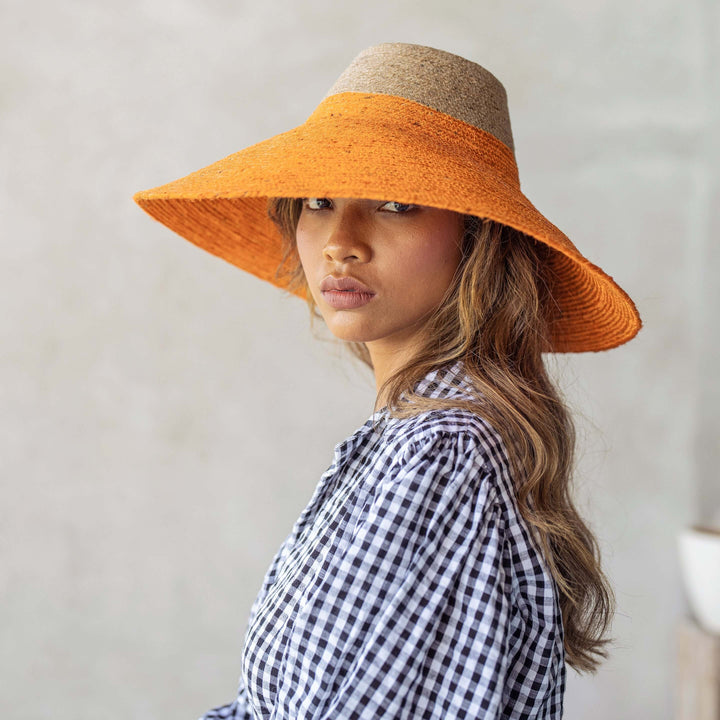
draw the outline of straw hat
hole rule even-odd
[[[632,300],[607,274],[586,259],[562,232],[544,217],[521,192],[504,86],[489,72],[475,63],[448,52],[413,44],[385,43],[359,53],[304,124],[227,157],[175,181],[134,195],[135,201],[155,219],[202,248],[251,273],[282,287],[286,281],[274,277],[282,256],[280,234],[267,215],[267,197],[355,197],[424,205],[485,217],[525,233],[553,249],[552,261],[557,279],[553,294],[562,314],[553,327],[552,351],[592,351],[612,348],[634,338],[642,324]]]

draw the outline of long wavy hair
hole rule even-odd
[[[386,397],[388,410],[394,417],[406,417],[438,407],[464,407],[486,418],[504,440],[511,465],[519,509],[542,548],[546,561],[559,589],[564,632],[565,661],[578,672],[596,672],[603,659],[607,659],[608,632],[616,605],[613,590],[601,567],[599,544],[573,504],[572,481],[574,466],[575,429],[572,417],[546,369],[542,353],[550,349],[550,330],[557,311],[553,301],[552,249],[528,236],[494,221],[466,215],[460,264],[441,304],[425,319],[421,346],[410,362],[385,382],[377,395]],[[284,252],[278,272],[291,292],[304,288],[312,317],[320,317],[305,278],[295,244],[295,233],[302,206],[301,199],[273,198],[268,201],[268,214],[283,236]],[[465,401],[422,397],[412,392],[416,384],[432,369],[460,359],[477,393],[476,399]],[[360,360],[372,368],[369,352],[363,343],[345,343]]]

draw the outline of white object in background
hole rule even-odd
[[[701,626],[708,632],[720,635],[720,529],[696,526],[683,530],[679,535],[679,550],[686,589],[692,610]]]

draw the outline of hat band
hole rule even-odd
[[[450,161],[462,167],[466,174],[469,166],[480,173],[492,172],[494,176],[516,190],[520,188],[518,169],[512,151],[503,143],[489,133],[454,117],[428,107],[417,102],[396,96],[351,92],[343,92],[326,97],[309,117],[306,124],[322,131],[328,142],[332,142],[334,130],[342,126],[344,136],[350,135],[349,130],[368,139],[374,135],[386,142],[397,136],[399,147],[407,145],[409,139],[418,148],[432,146],[438,150]]]

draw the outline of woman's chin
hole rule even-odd
[[[337,317],[324,317],[325,323],[327,327],[334,337],[345,342],[351,342],[362,343],[371,341],[377,338],[378,335],[377,330],[374,334],[368,327],[362,327],[359,323],[347,322],[339,322]]]
[[[366,333],[350,330],[344,328],[340,329],[335,329],[329,326],[328,326],[333,336],[339,340],[346,342],[363,343],[367,342],[371,340]]]

